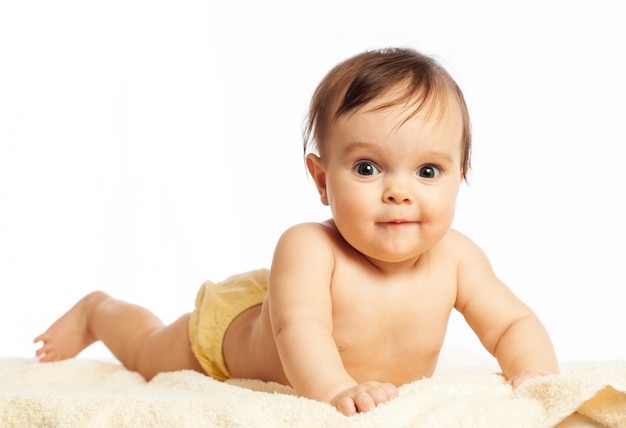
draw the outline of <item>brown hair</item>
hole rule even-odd
[[[348,59],[334,67],[324,78],[318,86],[312,98],[303,135],[305,156],[314,146],[323,157],[325,139],[330,126],[343,115],[352,112],[393,88],[405,86],[400,98],[394,100],[393,104],[415,101],[416,108],[409,117],[417,113],[427,104],[445,106],[447,95],[452,94],[457,100],[463,121],[461,172],[466,179],[470,168],[471,138],[470,120],[464,97],[459,87],[446,70],[432,58],[411,49],[397,48],[389,48],[361,53]]]

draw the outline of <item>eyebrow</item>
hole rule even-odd
[[[381,151],[379,144],[357,141],[348,144],[343,150],[343,154],[349,154],[363,150],[370,150]],[[453,158],[450,154],[434,150],[429,150],[419,154],[422,156],[429,158],[434,158],[439,159],[440,162],[449,163],[453,163]]]
[[[447,153],[440,152],[436,151],[429,151],[424,154],[424,156],[429,157],[433,157],[439,159],[444,163],[453,163],[453,159],[452,156]]]
[[[361,150],[368,150],[374,149],[379,150],[377,144],[364,142],[352,142],[347,145],[343,150],[344,153],[350,153]]]

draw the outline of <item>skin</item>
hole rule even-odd
[[[338,119],[328,134],[323,159],[311,153],[306,161],[323,203],[330,206],[334,218],[323,223],[301,224],[288,229],[278,241],[271,269],[269,291],[263,303],[244,312],[233,321],[224,338],[224,356],[231,375],[289,384],[301,395],[332,404],[345,415],[366,411],[399,395],[397,387],[433,374],[452,309],[460,311],[488,351],[495,356],[513,388],[532,376],[559,372],[551,341],[537,317],[495,275],[484,253],[468,237],[450,229],[462,176],[460,172],[461,154],[461,115],[452,97],[442,112],[428,107],[409,119],[406,105],[395,105],[381,109],[375,108],[396,97],[391,92]],[[34,341],[44,343],[36,353],[42,362],[70,358],[95,341],[102,340],[123,364],[149,378],[162,371],[186,369],[202,371],[189,346],[187,314],[167,327],[144,308],[115,300],[100,291],[87,296]]]

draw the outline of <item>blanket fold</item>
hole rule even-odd
[[[499,374],[483,370],[461,373],[447,373],[401,386],[399,397],[369,412],[348,418],[342,415],[329,405],[297,396],[291,388],[273,383],[242,379],[234,379],[223,383],[191,371],[161,373],[148,383],[138,374],[127,370],[118,364],[76,359],[43,364],[30,359],[0,359],[0,427],[88,426],[93,427],[187,427],[210,426],[245,427],[267,426],[278,427],[493,427],[497,426],[526,427],[554,427],[576,411],[592,421],[588,426],[626,427],[626,363],[608,363],[562,368],[562,374],[531,379],[514,392]]]

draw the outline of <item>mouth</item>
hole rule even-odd
[[[416,223],[418,222],[409,220],[401,219],[393,219],[393,220],[382,222],[381,223],[385,225],[396,226],[410,224],[418,224]]]

